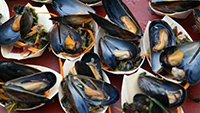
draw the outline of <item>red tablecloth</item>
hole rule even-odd
[[[148,0],[123,0],[125,3],[129,8],[137,20],[141,27],[144,32],[146,25],[149,20],[151,21],[155,19],[160,19],[163,17],[156,15],[152,15],[148,10],[149,6],[148,4]],[[42,56],[38,58],[29,59],[20,61],[15,60],[11,60],[18,62],[27,64],[31,64],[44,66],[52,69],[58,72],[59,72],[59,66],[58,59],[53,53],[46,50]],[[53,98],[54,102],[52,103],[48,103],[40,108],[34,110],[28,111],[13,111],[10,113],[64,113],[64,112],[61,107],[58,100],[58,96],[57,95]],[[199,40],[200,36],[200,33],[196,26],[194,20],[192,12],[187,18],[183,20],[179,19],[175,19],[179,24],[183,26],[183,28],[187,31],[194,41]],[[183,109],[185,113],[200,113],[200,104],[195,102],[188,97],[186,101],[182,106]],[[12,11],[12,7],[16,4],[20,4],[25,5],[30,2],[33,6],[42,6],[42,4],[33,2],[30,0],[6,0],[7,3],[9,7],[11,17],[15,14]],[[108,76],[112,84],[114,84],[121,92],[121,87],[122,83],[123,75],[115,75],[107,73]],[[193,96],[199,97],[200,92],[199,87],[200,89],[200,83],[197,84],[189,87],[189,91],[193,93]],[[115,108],[121,108],[121,99],[118,100],[116,104],[112,105],[111,109],[113,113],[121,113]],[[93,7],[99,15],[104,16],[106,15],[104,10],[102,6],[97,6],[99,7]],[[146,60],[142,66],[142,68],[143,68],[151,72],[152,72],[150,67]],[[50,4],[46,5],[50,12],[55,13],[57,14]],[[0,106],[0,113],[6,113],[7,111],[6,109]],[[0,56],[0,60],[5,60],[5,58],[3,58],[1,54]]]

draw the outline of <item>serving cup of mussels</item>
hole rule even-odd
[[[164,48],[165,48],[172,45],[178,45],[186,43],[191,42],[193,41],[189,34],[187,33],[183,27],[171,18],[169,16],[165,16],[162,20],[159,20],[149,21],[145,30],[143,43],[144,53],[150,55],[150,57],[147,57],[147,59],[151,67],[153,72],[160,75],[161,76],[166,79],[179,83],[184,82],[173,76],[172,75],[172,74],[163,70],[162,70],[161,66],[162,68],[159,58],[160,60],[160,55],[163,49]]]
[[[102,71],[100,61],[100,59],[97,54],[90,52],[84,54],[81,58],[75,61],[70,61],[66,60],[63,67],[65,77],[60,85],[58,95],[60,104],[63,109],[66,113],[75,112],[94,112],[103,113],[107,110],[108,106],[114,104],[119,98],[119,92],[117,88],[111,84],[110,83],[109,79],[106,74]]]
[[[137,21],[126,5],[124,4],[122,0],[102,0],[102,3],[106,12],[107,16],[105,18],[90,12],[90,14],[95,21],[100,27],[96,36],[96,44],[94,48],[94,52],[98,54],[100,56],[103,67],[104,70],[111,73],[116,74],[128,74],[132,73],[138,69],[142,64],[144,60],[144,57],[140,57],[140,54],[142,50],[140,47],[140,43],[139,41],[143,33]]]
[[[50,16],[49,14],[37,14],[40,12],[49,12],[44,4],[42,7],[34,7],[29,4],[25,5],[27,6],[18,5],[14,5],[13,9],[16,13],[16,15],[12,17],[2,25],[0,26],[1,38],[0,36],[1,41],[0,46],[1,44],[1,53],[3,57],[10,59],[15,59],[19,60],[37,57],[41,56],[49,43],[47,37],[47,33],[50,28],[53,24],[52,21],[49,20]]]
[[[156,76],[147,71],[141,68],[135,73],[130,75],[125,75],[123,79],[122,85],[121,98],[121,105],[125,113],[128,113],[132,111],[136,112],[140,112],[149,113],[149,112],[154,113],[171,113],[169,112],[178,113],[184,113],[183,108],[182,110],[181,105],[185,102],[187,95],[186,90],[180,85],[179,84],[155,77]]]
[[[194,8],[200,5],[200,1],[198,0],[193,1],[189,0],[149,0],[149,5],[152,10],[158,15],[164,16],[167,15],[173,18],[184,19],[191,13]]]
[[[12,111],[19,110],[30,110],[38,108],[42,106],[46,103],[49,102],[53,102],[51,99],[57,94],[58,90],[58,88],[62,79],[61,75],[55,71],[46,67],[35,65],[23,64],[11,61],[3,60],[1,61],[0,62],[0,70],[2,74],[1,75],[0,79],[1,83],[0,88],[0,105],[4,107],[9,111],[14,110]]]
[[[61,58],[71,60],[75,60],[85,53],[91,50],[95,43],[94,33],[95,34],[97,30],[97,25],[93,20],[91,16],[89,15],[87,11],[90,11],[95,12],[92,8],[84,4],[79,1],[66,0],[64,1],[57,0],[53,0],[52,4],[53,8],[62,16],[58,16],[50,18],[52,20],[56,22],[52,28],[48,36],[49,38],[53,53],[57,56]],[[60,5],[58,4],[62,4],[63,7],[59,7]],[[76,7],[78,8],[73,8]]]

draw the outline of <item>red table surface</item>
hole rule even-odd
[[[135,17],[140,25],[143,31],[145,30],[147,22],[156,19],[160,19],[163,17],[156,15],[152,15],[148,10],[149,7],[148,0],[123,0]],[[11,60],[18,62],[26,64],[31,64],[44,66],[52,69],[60,73],[59,68],[58,58],[50,51],[46,50],[42,56],[41,57],[24,60],[19,61],[17,60]],[[10,113],[64,113],[64,112],[61,107],[58,100],[58,96],[57,95],[53,98],[54,102],[52,103],[48,103],[41,107],[40,108],[28,111],[13,111]],[[174,19],[187,31],[194,41],[199,39],[200,33],[195,24],[193,15],[192,13],[185,19]],[[183,105],[182,106],[183,109],[185,113],[200,113],[200,104],[195,102],[191,99],[188,96],[187,99]],[[10,11],[10,15],[12,16],[15,14],[12,11],[13,6],[17,4],[25,5],[30,2],[33,6],[42,6],[43,4],[33,2],[30,0],[6,0],[8,6]],[[115,85],[121,92],[121,88],[123,77],[123,75],[115,75],[108,73],[107,74],[112,84]],[[200,92],[199,87],[200,89],[200,83],[197,84],[189,87],[189,91],[193,93],[193,96],[198,97],[200,97]],[[121,97],[115,104],[111,106],[112,113],[121,113],[115,108],[121,108]],[[98,7],[93,7],[99,15],[104,16],[106,15],[103,6],[96,6]],[[152,71],[147,61],[145,60],[144,65],[143,63],[142,68],[146,69],[148,71],[152,72]],[[46,4],[47,7],[50,12],[57,14],[50,4]],[[0,113],[6,113],[7,111],[5,108],[0,106]],[[9,60],[7,59],[3,58],[1,54],[0,56],[0,60]]]

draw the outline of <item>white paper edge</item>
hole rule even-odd
[[[1,46],[1,53],[4,58],[11,59],[23,60],[24,59],[32,58],[41,56],[49,43],[47,43],[41,50],[31,55],[27,56],[28,55],[30,51],[28,51],[22,56],[19,55],[22,53],[11,53],[13,46],[14,45],[8,46]],[[51,17],[49,14],[38,14],[38,23],[45,26],[45,28],[47,31],[48,32],[53,25],[52,21],[48,19]],[[44,5],[41,7],[36,7],[32,6],[29,2],[26,6],[31,6],[29,7],[35,8],[35,12],[49,12],[46,6]]]
[[[55,75],[57,79],[56,83],[49,91],[49,97],[46,98],[52,99],[58,92],[58,89],[60,85],[60,83],[62,80],[62,76],[57,72],[49,68],[43,66],[35,65],[26,64],[26,66],[29,66],[37,69],[41,71],[42,72],[48,72],[46,71],[50,72],[49,71],[55,74]],[[18,110],[22,110],[23,111],[28,110],[32,110],[40,107],[46,104],[44,103],[43,103],[39,105],[31,108],[21,109],[16,109]],[[5,107],[1,102],[0,104],[1,106]]]
[[[81,58],[78,59],[74,61],[71,61],[65,60],[63,67],[63,72],[65,78],[68,74],[70,70],[71,72],[71,69],[74,65],[76,61],[81,60]],[[62,99],[64,95],[63,96],[61,85],[59,87],[58,96],[59,102],[62,108],[65,112],[65,113],[69,113],[64,109],[66,108],[62,105],[61,100]],[[110,83],[110,81],[108,77],[105,72],[102,71],[104,79],[105,82]],[[109,106],[104,106],[104,107],[103,111],[95,111],[98,113],[102,113],[106,112],[106,111],[108,107]]]
[[[4,1],[6,0],[0,0],[0,12],[3,16],[0,20],[1,23],[3,23],[9,19],[10,18],[10,14],[8,6],[6,2]]]

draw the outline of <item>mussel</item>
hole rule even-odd
[[[161,67],[159,59],[161,50],[162,50],[168,46],[177,44],[176,43],[174,34],[171,28],[165,21],[161,20],[155,20],[151,22],[149,26],[149,32],[148,36],[149,34],[150,46],[150,54],[151,64],[153,72],[158,73],[161,71]]]
[[[85,105],[94,106],[105,106],[114,104],[119,98],[119,93],[118,89],[114,86],[103,81],[92,78],[87,76],[77,75],[68,75],[66,79],[68,79],[64,84],[64,89],[68,89],[63,91],[67,91],[66,93],[68,97],[67,96],[69,102],[74,102],[69,104],[72,104],[73,109],[78,111],[80,112],[82,110],[86,112],[89,112]]]
[[[56,76],[51,72],[38,72],[40,73],[36,73],[18,78],[8,81],[3,84],[2,88],[6,96],[12,100],[17,101],[15,102],[29,103],[33,104],[40,103],[48,102],[51,100],[49,99],[43,95],[43,94],[55,85],[56,81]]]
[[[200,41],[195,41],[193,42],[192,42],[184,44],[173,46],[168,47],[164,49],[163,50],[160,55],[160,62],[162,66],[162,68],[170,72],[177,73],[179,72],[177,71],[181,71],[181,73],[186,74],[184,75],[188,83],[192,85],[198,83],[200,79],[200,76],[198,76],[200,71],[194,67],[198,67],[199,65],[200,53],[199,55],[200,49]],[[177,62],[178,64],[174,66],[173,64],[172,66],[169,60],[171,59],[174,61],[172,62]],[[174,70],[174,68],[177,68],[177,70]],[[182,51],[180,52],[176,53],[178,52],[176,51]]]
[[[172,82],[155,77],[147,75],[146,74],[145,72],[139,75],[138,81],[138,85],[141,90],[145,93],[151,97],[156,99],[157,100],[167,108],[175,108],[182,105],[185,101],[187,97],[187,93],[185,89],[180,85]]]
[[[95,78],[99,80],[103,80],[103,78],[101,64],[99,56],[96,53],[90,52],[86,53],[85,53],[81,60],[76,62],[75,65],[75,67],[77,74],[82,75],[90,76],[91,77]]]
[[[127,30],[132,33],[138,37],[141,37],[143,34],[142,30],[136,19],[133,15],[129,9],[124,3],[122,0],[102,0],[102,3],[106,12],[106,13],[111,21],[112,21],[122,28]],[[110,27],[112,27],[111,25]]]
[[[54,9],[62,16],[72,14],[76,14],[82,12],[84,14],[88,14],[88,11],[95,13],[95,11],[90,7],[81,2],[82,1],[76,0],[52,0],[51,4]]]
[[[24,38],[26,35],[30,30],[32,26],[33,22],[33,16],[28,12],[24,12],[23,14],[18,16],[19,15],[16,15],[11,18],[3,24],[0,27],[0,34],[1,32],[0,41],[0,45],[6,46],[7,45],[11,45],[13,44],[22,38]],[[12,26],[14,22],[17,18],[20,18],[15,26],[18,27],[18,30],[16,31],[13,30]]]
[[[149,96],[146,95],[141,93],[137,93],[139,94],[134,95],[133,99],[133,103],[131,104],[125,103],[123,106],[123,111],[126,113],[133,113],[131,112],[135,113],[139,112],[140,113],[140,112],[145,113],[170,113],[162,106],[164,105],[162,105],[154,99]]]
[[[53,27],[51,31],[50,31],[48,35],[50,42],[51,45],[55,53],[58,54],[61,52],[65,52],[70,54],[74,54],[78,52],[79,52],[80,48],[81,50],[82,42],[81,35],[74,29],[71,27],[67,25],[63,24],[56,23]]]
[[[136,58],[139,52],[139,50],[137,46],[133,43],[129,41],[124,41],[126,40],[119,39],[115,37],[107,35],[106,35],[100,39],[99,42],[99,48],[98,52],[101,59],[104,63],[112,69],[115,70],[118,64],[117,65],[117,61],[126,60],[124,61],[132,60]]]
[[[189,10],[194,8],[200,5],[200,1],[198,0],[193,1],[195,0],[150,0],[150,4],[154,9],[168,14],[177,12],[181,12]]]
[[[35,73],[40,72],[39,70],[25,65],[20,63],[18,63],[11,61],[4,60],[0,61],[0,74],[1,72],[0,80],[2,80],[4,82],[17,78],[31,74]]]

